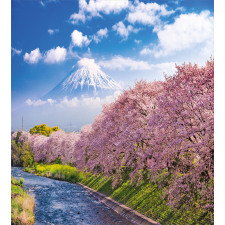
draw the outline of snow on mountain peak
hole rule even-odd
[[[120,90],[121,86],[109,76],[102,71],[99,65],[96,64],[94,59],[82,58],[77,62],[76,71],[75,69],[61,82],[44,97],[51,98],[56,98],[66,96],[71,97],[88,96],[92,96],[105,95],[105,94],[116,90]]]
[[[77,65],[79,69],[74,72],[72,72],[70,76],[63,82],[63,89],[67,90],[68,89],[73,90],[71,89],[76,89],[80,86],[82,90],[84,86],[88,86],[88,88],[93,87],[96,91],[98,88],[103,89],[121,89],[120,85],[118,84],[111,78],[102,71],[99,66],[95,63],[94,59],[83,58],[77,62]]]
[[[77,62],[77,64],[79,68],[83,67],[87,67],[94,70],[100,70],[100,67],[96,64],[94,59],[84,58],[83,58]]]

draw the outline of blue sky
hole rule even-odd
[[[144,79],[150,81],[164,79],[163,73],[172,75],[175,70],[174,63],[181,64],[185,62],[193,62],[203,65],[213,55],[214,11],[214,0],[200,0],[196,1],[184,0],[133,1],[123,0],[119,1],[115,0],[107,1],[46,0],[38,1],[12,0],[11,9],[11,46],[12,50],[11,61],[12,121],[12,129],[15,130],[21,127],[21,116],[26,121],[25,128],[29,129],[36,124],[45,122],[50,125],[61,125],[63,129],[67,124],[72,123],[75,129],[79,129],[83,124],[92,122],[95,115],[102,111],[100,106],[104,100],[96,101],[96,107],[90,110],[87,108],[79,109],[65,106],[62,108],[45,104],[38,104],[38,100],[60,82],[71,70],[78,60],[85,58],[91,58],[109,75],[125,87],[134,85],[135,80]],[[26,104],[29,98],[33,104]],[[84,111],[88,113],[80,118]],[[62,115],[67,115],[65,120]]]

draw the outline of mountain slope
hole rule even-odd
[[[88,97],[99,96],[99,97],[107,95],[112,93],[116,90],[121,89],[120,85],[116,83],[113,79],[103,72],[97,64],[92,59],[82,58],[78,63],[78,69],[74,70],[55,87],[49,93],[45,95],[42,99],[46,99],[50,98],[53,99],[57,99],[62,98],[66,96],[69,98],[85,96]]]

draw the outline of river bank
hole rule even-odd
[[[118,224],[119,225],[133,225],[131,223],[107,207],[102,204],[93,197],[83,188],[79,185],[62,181],[54,180],[49,178],[38,176],[33,175],[35,174],[23,172],[21,168],[12,167],[11,172],[14,177],[18,179],[23,176],[24,180],[24,189],[35,197],[36,208],[35,209],[35,225],[44,224],[63,224],[70,225],[74,224],[81,225],[95,225],[93,224],[103,225],[107,224],[112,225]]]
[[[157,183],[151,182],[142,182],[138,185],[135,183],[132,184],[130,180],[125,181],[115,187],[113,187],[111,178],[107,178],[102,175],[94,175],[90,173],[84,173],[80,172],[74,167],[68,165],[56,164],[37,164],[32,168],[27,168],[27,171],[34,172],[41,176],[53,177],[51,178],[62,180],[66,180],[70,182],[79,182],[84,185],[97,191],[113,199],[118,202],[123,204],[140,213],[158,222],[163,225],[174,224],[211,224],[209,214],[204,210],[197,209],[193,206],[192,210],[186,210],[184,204],[181,208],[174,210],[172,207],[168,206],[166,201],[163,197],[164,193],[164,187],[159,187]],[[164,179],[163,177],[165,185],[170,180],[170,176]]]
[[[15,179],[12,175],[11,177],[11,224],[14,225],[20,224],[27,225],[33,225],[35,220],[34,214],[35,202],[34,197],[29,195],[22,187],[23,187],[24,178],[20,178],[20,180]]]

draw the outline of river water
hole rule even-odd
[[[31,196],[32,194],[35,198],[35,202],[36,206],[35,211],[35,225],[43,225],[47,224],[56,225],[115,225],[132,225],[132,223],[128,221],[116,213],[112,210],[101,203],[94,198],[81,186],[63,181],[54,180],[49,178],[38,176],[25,172],[20,168],[12,167],[11,173],[15,178],[19,179],[20,177],[24,177],[24,187],[28,192]]]

